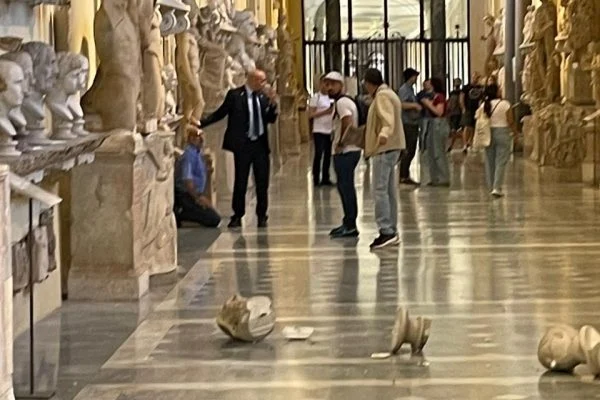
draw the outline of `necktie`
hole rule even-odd
[[[260,129],[260,105],[258,98],[258,94],[254,91],[252,95],[253,113],[253,127],[252,138],[253,140],[257,140],[261,134]]]

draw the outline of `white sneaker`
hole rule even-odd
[[[499,190],[494,189],[491,193],[491,195],[495,198],[500,198],[504,197],[504,194]]]

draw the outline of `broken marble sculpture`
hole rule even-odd
[[[246,342],[256,342],[262,340],[272,332],[275,322],[275,314],[272,308],[272,302],[268,297],[260,296],[252,297],[247,299],[239,295],[235,295],[224,304],[217,317],[217,324],[224,333],[234,339]]]
[[[17,156],[21,153],[16,149],[16,143],[13,139],[17,134],[17,130],[13,124],[14,119],[16,114],[20,114],[20,109],[24,99],[23,90],[24,75],[20,66],[15,62],[4,60],[0,60],[0,156]]]
[[[549,328],[540,340],[538,348],[538,359],[543,366],[549,370],[556,372],[564,372],[571,373],[579,364],[587,364],[590,371],[594,376],[600,376],[600,334],[593,326],[583,326],[579,331],[570,325],[560,324]]]
[[[407,343],[411,345],[411,349],[413,354],[421,353],[429,338],[432,320],[421,316],[411,319],[407,308],[401,307],[397,310],[395,323],[392,334],[391,354],[397,354],[403,344]]]

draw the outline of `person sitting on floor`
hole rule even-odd
[[[219,214],[212,205],[210,198],[204,194],[207,178],[207,169],[203,157],[202,146],[203,148],[203,131],[193,126],[188,126],[187,130],[188,142],[183,154],[178,160],[176,164],[175,189],[175,214],[177,222],[177,226],[180,227],[183,221],[195,222],[206,227],[215,228],[220,224],[221,218]]]

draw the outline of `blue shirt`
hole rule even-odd
[[[400,100],[404,103],[418,103],[418,100],[414,90],[413,85],[407,84],[409,83],[404,83],[399,90],[399,94]],[[421,118],[421,113],[416,110],[402,110],[402,120],[404,124],[411,125],[418,125]]]
[[[249,111],[249,130],[248,134],[251,140],[259,139],[256,137],[254,137],[254,128],[255,126],[254,115],[253,94],[254,92],[247,85],[246,88],[247,96]],[[263,135],[264,131],[264,127],[262,119],[262,111],[260,105],[260,101],[257,96],[256,102],[258,103],[259,114],[258,128],[259,126],[259,136]]]
[[[194,146],[190,145],[187,145],[179,161],[176,171],[176,185],[180,190],[187,191],[185,184],[185,181],[190,180],[193,182],[196,192],[199,194],[204,192],[206,184],[206,166],[202,156],[202,152]]]

